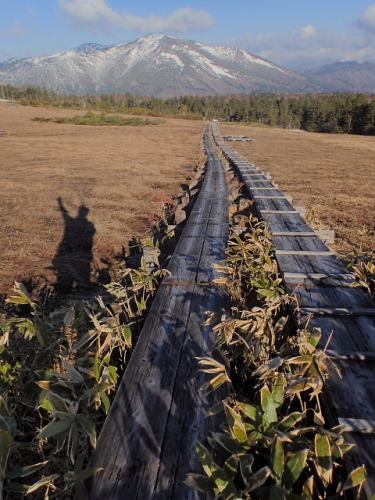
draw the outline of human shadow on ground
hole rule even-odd
[[[56,274],[56,282],[54,285],[54,291],[58,294],[68,294],[77,291],[83,291],[91,289],[93,285],[91,281],[91,269],[93,258],[93,247],[94,235],[96,231],[93,223],[88,220],[89,209],[85,205],[81,205],[76,216],[70,215],[60,196],[57,200],[62,218],[64,222],[64,234],[53,259],[51,268]]]

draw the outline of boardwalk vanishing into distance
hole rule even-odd
[[[165,277],[155,297],[146,321],[119,387],[114,401],[101,433],[90,466],[105,468],[91,479],[89,500],[194,500],[198,494],[184,484],[187,473],[201,470],[195,447],[197,440],[204,440],[210,429],[217,429],[219,424],[215,418],[206,418],[207,402],[199,390],[200,386],[211,377],[199,371],[197,357],[206,356],[212,346],[211,327],[205,326],[206,311],[228,310],[228,298],[224,288],[213,283],[214,278],[219,277],[213,266],[224,258],[229,235],[228,192],[223,165],[212,147],[208,125],[204,138],[207,157],[207,166],[201,190],[191,212],[168,267],[170,275]]]
[[[229,301],[224,288],[212,282],[220,276],[213,265],[224,260],[229,235],[228,192],[224,168],[211,142],[211,127],[207,126],[204,138],[207,157],[206,170],[201,188],[168,267],[170,274],[163,279],[118,390],[114,401],[99,438],[90,466],[103,468],[89,482],[89,500],[191,500],[206,497],[183,484],[189,472],[199,472],[201,468],[195,449],[195,444],[220,427],[220,416],[206,418],[206,411],[210,403],[198,389],[211,377],[199,371],[197,357],[206,356],[212,347],[211,327],[204,325],[207,311],[229,311]],[[322,346],[340,368],[341,376],[331,367],[323,398],[324,410],[329,426],[345,425],[347,441],[358,445],[344,457],[349,471],[365,463],[369,476],[363,490],[364,498],[370,498],[375,490],[375,307],[363,290],[351,286],[355,279],[306,222],[287,196],[276,188],[269,177],[226,145],[217,128],[213,126],[213,137],[232,167],[236,168],[261,219],[268,221],[277,260],[287,293],[295,297],[293,311],[303,324],[308,320],[310,328],[319,327],[322,331]]]
[[[347,431],[345,437],[347,442],[357,444],[346,456],[349,471],[365,464],[368,474],[363,493],[367,499],[375,493],[375,307],[369,296],[362,289],[351,287],[356,278],[346,268],[306,222],[285,194],[277,189],[269,177],[226,145],[215,125],[213,133],[216,142],[230,163],[237,171],[246,188],[260,219],[268,222],[277,261],[287,293],[295,297],[295,313],[303,323],[308,320],[309,328],[322,328],[322,347],[328,346],[327,352],[340,370],[340,375],[331,365],[324,395],[324,410],[330,426],[344,425]]]

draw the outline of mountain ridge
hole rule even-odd
[[[310,70],[303,73],[305,76],[312,78],[314,82],[327,88],[327,90],[337,92],[354,92],[375,93],[375,64],[371,62],[366,62],[360,63],[353,61],[339,61]]]
[[[231,47],[211,47],[189,40],[160,33],[146,36],[133,41],[110,46],[93,43],[87,43],[66,52],[44,56],[11,59],[0,64],[0,81],[17,86],[38,86],[66,94],[78,94],[122,93],[130,92],[136,95],[151,95],[162,98],[191,94],[196,96],[278,91],[287,92],[322,92],[322,85],[315,83],[311,83],[309,77],[283,68],[273,63],[242,50]]]

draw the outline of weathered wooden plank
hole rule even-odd
[[[228,242],[227,238],[212,238],[206,237],[204,241],[202,256],[200,260],[196,279],[198,283],[208,283],[219,278],[226,277],[222,274],[213,265],[219,263],[226,258],[225,252]]]
[[[363,309],[343,308],[330,308],[324,307],[326,308],[308,307],[299,307],[297,311],[303,314],[313,314],[326,315],[353,316],[351,315],[358,316],[375,316],[375,308],[369,309],[361,308]]]
[[[362,316],[321,315],[317,314],[310,317],[309,322],[310,326],[322,329],[322,346],[326,343],[330,337],[332,330],[333,334],[330,340],[329,348],[338,351],[358,351],[375,352],[375,320],[373,316]],[[347,301],[350,296],[350,291],[354,289],[345,288],[338,290],[337,287],[316,287],[309,289],[302,289],[305,287],[298,287],[295,291],[297,302],[305,305],[306,301],[306,296],[310,296],[311,302],[317,301],[319,303],[322,298],[322,290],[330,289],[332,294],[340,295],[340,290]],[[364,293],[363,303],[366,297]],[[346,306],[344,301],[343,307]]]
[[[295,214],[299,212],[295,210],[273,210],[259,209],[260,213],[263,214]]]
[[[220,277],[213,266],[213,263],[219,263],[226,257],[225,253],[228,239],[227,234],[217,236],[212,236],[204,234],[195,238],[182,236],[179,241],[179,245],[176,249],[168,266],[168,269],[171,274],[165,277],[163,282],[168,283],[178,282],[201,283],[211,282],[214,279]],[[219,226],[216,225],[213,231],[222,233]]]
[[[286,199],[286,197],[284,196],[268,196],[260,195],[256,195],[252,197],[254,198],[252,199],[259,200],[263,200],[268,199],[272,200],[279,199]]]
[[[293,214],[272,214],[267,217],[267,220],[269,224],[269,228],[271,232],[278,231],[309,231],[313,230],[310,227],[297,211]]]
[[[324,400],[323,405],[330,425],[336,425],[339,419],[365,419],[372,422],[370,426],[371,434],[363,435],[357,432],[352,432],[347,435],[348,441],[358,445],[344,458],[350,470],[365,463],[368,473],[368,478],[363,489],[364,497],[369,498],[375,491],[375,436],[373,432],[375,425],[375,362],[375,329],[374,306],[369,297],[361,290],[350,286],[356,277],[347,271],[340,261],[333,255],[327,255],[328,249],[314,234],[298,212],[284,206],[266,205],[266,199],[255,199],[255,207],[262,218],[268,221],[273,243],[276,248],[276,257],[284,279],[288,293],[296,298],[296,309],[300,315],[307,314],[306,319],[309,323],[309,328],[320,328],[322,332],[321,347],[326,347],[329,341],[330,354],[335,353],[334,363],[328,363],[329,377],[326,382],[327,389],[323,394]],[[263,185],[246,180],[245,185],[252,195],[252,189],[275,188],[272,184]],[[354,431],[358,430],[353,426],[346,430]],[[335,368],[336,364],[340,369],[340,376]],[[277,203],[276,199],[269,203]],[[328,237],[332,241],[332,233]]]
[[[354,311],[363,312],[362,316],[373,316],[374,305],[370,298],[364,291],[350,286],[338,288],[334,286],[326,286],[322,285],[311,288],[300,287],[295,291],[298,303],[298,307],[304,312],[308,313],[309,309],[316,310],[329,311],[340,310],[354,312],[350,315],[358,315]],[[287,285],[288,291],[291,291],[291,286]],[[317,311],[313,314],[319,314]],[[330,307],[326,308],[329,303]]]
[[[246,181],[245,183],[247,188],[251,191],[252,187],[262,187],[257,185],[263,183],[268,184],[269,185],[264,187],[274,187],[274,186],[271,181],[269,181],[268,179],[260,180],[260,181],[258,180]]]
[[[326,251],[304,250],[280,250],[276,249],[275,251],[276,255],[282,255],[303,256],[331,256],[335,255],[335,253],[331,251]]]
[[[335,364],[340,370],[340,375],[331,363],[328,363],[329,377],[326,382],[326,397],[330,399],[322,402],[328,417],[329,425],[333,426],[339,418],[361,418],[374,419],[375,386],[374,382],[375,372],[375,363],[362,361],[360,363],[356,361],[335,359]],[[359,324],[352,318],[345,318],[314,316],[310,324],[311,328],[318,327],[322,328],[323,338],[322,346],[326,344],[333,330],[333,334],[329,345],[331,349],[339,351],[373,351],[375,334],[374,322],[365,324],[361,323],[364,318],[358,317]],[[356,445],[346,458],[350,470],[365,464],[368,472],[368,478],[365,490],[367,498],[375,492],[375,469],[374,462],[375,436],[355,434],[346,434],[347,441]],[[367,335],[361,335],[367,330]]]
[[[333,244],[335,240],[335,235],[334,230],[328,229],[317,229],[315,232],[324,242],[329,244]]]
[[[308,235],[308,238],[301,236],[301,232],[294,232],[294,237],[279,236],[271,231],[272,236],[272,240],[276,249],[281,251],[282,250],[288,250],[292,251],[296,250],[318,252],[330,252],[330,254],[335,255],[322,241],[312,230],[310,232],[302,233]]]
[[[208,350],[213,346],[209,331],[202,321],[207,310],[228,310],[228,298],[221,288],[215,287],[207,289],[196,286],[194,290],[194,299],[191,304],[189,320],[187,326],[187,335],[181,352],[180,359],[175,385],[173,404],[169,413],[160,461],[160,467],[153,497],[165,500],[186,499],[192,500],[196,498],[194,492],[184,484],[188,472],[200,470],[200,463],[195,450],[196,443],[205,441],[213,427],[218,429],[222,416],[211,421],[206,418],[207,402],[204,396],[199,390],[208,377],[200,373],[197,358],[207,355]],[[215,401],[211,396],[210,401],[211,406]],[[219,394],[213,396],[218,399]]]
[[[182,299],[180,287],[161,287],[159,291],[146,321],[145,327],[134,351],[113,403],[109,416],[104,424],[92,462],[94,467],[105,467],[104,471],[93,478],[90,499],[103,498],[122,498],[125,493],[131,498],[140,498],[139,493],[146,499],[151,497],[160,465],[160,455],[168,417],[171,408],[174,383],[179,360],[179,353],[184,341],[194,285],[186,286],[186,293]],[[165,320],[161,311],[167,311]],[[147,463],[147,470],[140,466]],[[168,311],[173,311],[174,318]],[[136,474],[137,479],[132,478]]]
[[[316,237],[316,233],[312,230],[308,232],[303,232],[301,231],[297,232],[289,231],[290,232],[283,231],[275,231],[271,232],[271,234],[274,240],[277,237],[281,236],[295,239],[295,237]]]
[[[251,191],[260,190],[273,190],[277,191],[279,190],[275,187],[253,187],[252,186]]]
[[[182,282],[195,283],[197,280],[197,275],[199,263],[201,257],[205,235],[204,233],[199,236],[193,238],[182,235],[169,263],[168,268],[170,274],[164,278],[164,282]]]
[[[338,358],[334,360],[335,364],[327,363],[329,371],[329,379],[327,379],[327,386],[329,390],[329,395],[335,409],[336,417],[347,418],[373,418],[373,403],[375,395],[375,384],[373,383],[375,372],[375,363],[366,361],[357,362]],[[340,332],[335,329],[332,338],[335,337],[335,332],[337,332],[336,344],[340,343],[341,330]]]
[[[326,354],[330,357],[339,359],[343,360],[364,361],[375,361],[375,352],[364,352],[366,351],[361,352],[357,351],[358,352],[347,352],[330,350],[326,350]]]
[[[204,234],[206,234],[208,224],[208,220],[203,220],[205,221],[190,222],[189,224],[184,227],[183,232],[184,237],[188,237],[192,238],[195,237],[199,237]]]
[[[207,155],[209,159],[206,174],[196,203],[191,213],[168,267],[171,275],[165,277],[157,293],[99,438],[97,448],[89,465],[105,468],[90,480],[90,500],[116,500],[127,498],[134,500],[192,500],[197,498],[196,492],[186,486],[184,480],[188,472],[201,470],[194,447],[197,440],[204,440],[210,426],[217,425],[217,421],[205,418],[207,403],[198,389],[208,377],[198,370],[196,357],[205,356],[212,346],[211,327],[204,326],[205,310],[228,310],[228,299],[224,289],[213,284],[212,280],[219,275],[212,264],[223,259],[229,232],[227,189],[222,165],[210,147],[210,142],[206,136]]]
[[[221,305],[225,307],[225,296],[220,288],[189,285],[182,290],[181,286],[161,287],[158,300],[153,306],[117,393],[108,418],[103,428],[92,462],[95,467],[104,467],[104,471],[93,477],[90,492],[90,500],[102,499],[119,500],[125,498],[144,500],[158,498],[161,493],[168,499],[180,498],[195,499],[194,492],[186,487],[183,482],[187,472],[198,469],[198,462],[194,449],[195,438],[203,439],[204,426],[204,402],[200,397],[198,388],[204,381],[198,369],[196,357],[205,355],[212,344],[209,334],[201,319],[205,311]]]
[[[255,177],[259,176],[264,177],[264,174],[258,173],[245,173],[241,172],[241,174],[242,176],[247,178],[248,177]]]
[[[317,257],[301,256],[277,255],[276,257],[281,270],[288,276],[292,273],[320,274],[337,276],[338,275],[350,275],[340,261],[334,256],[323,257],[315,256]]]
[[[294,213],[298,213],[291,203],[284,197],[273,199],[258,199],[256,203],[258,210],[262,212],[266,210],[278,211],[291,211]]]
[[[339,418],[339,425],[344,427],[343,432],[357,432],[367,434],[375,432],[375,420],[356,419],[348,418]]]
[[[285,281],[288,282],[291,280],[315,279],[322,279],[327,278],[339,280],[350,280],[354,281],[355,277],[351,274],[329,273],[300,272],[287,272],[281,271]]]

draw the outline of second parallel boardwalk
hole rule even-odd
[[[205,143],[208,159],[206,173],[201,190],[168,267],[171,274],[164,279],[156,295],[145,324],[118,389],[116,396],[99,438],[90,466],[104,468],[90,482],[89,500],[192,500],[197,498],[195,492],[184,484],[187,473],[200,471],[200,467],[195,448],[196,442],[204,439],[215,420],[205,418],[207,403],[198,388],[207,380],[207,375],[200,372],[196,357],[206,356],[212,344],[209,327],[204,325],[206,311],[219,311],[228,307],[228,300],[224,289],[214,284],[212,280],[218,277],[212,265],[223,260],[228,239],[229,225],[227,185],[223,165],[211,147],[208,128],[205,134]]]
[[[347,455],[349,461],[348,468],[355,468],[365,464],[368,472],[368,479],[364,486],[364,496],[369,499],[375,492],[375,307],[369,296],[361,289],[353,287],[355,276],[347,271],[343,265],[314,232],[282,192],[273,185],[269,178],[226,145],[217,129],[214,129],[214,138],[232,166],[236,167],[243,181],[261,219],[268,221],[279,269],[283,277],[287,293],[296,297],[296,313],[301,319],[309,319],[309,328],[317,327],[322,329],[322,348],[329,342],[328,352],[340,370],[340,374],[331,366],[326,386],[324,409],[331,427],[343,423],[349,431],[346,435],[346,441],[357,444]]]

